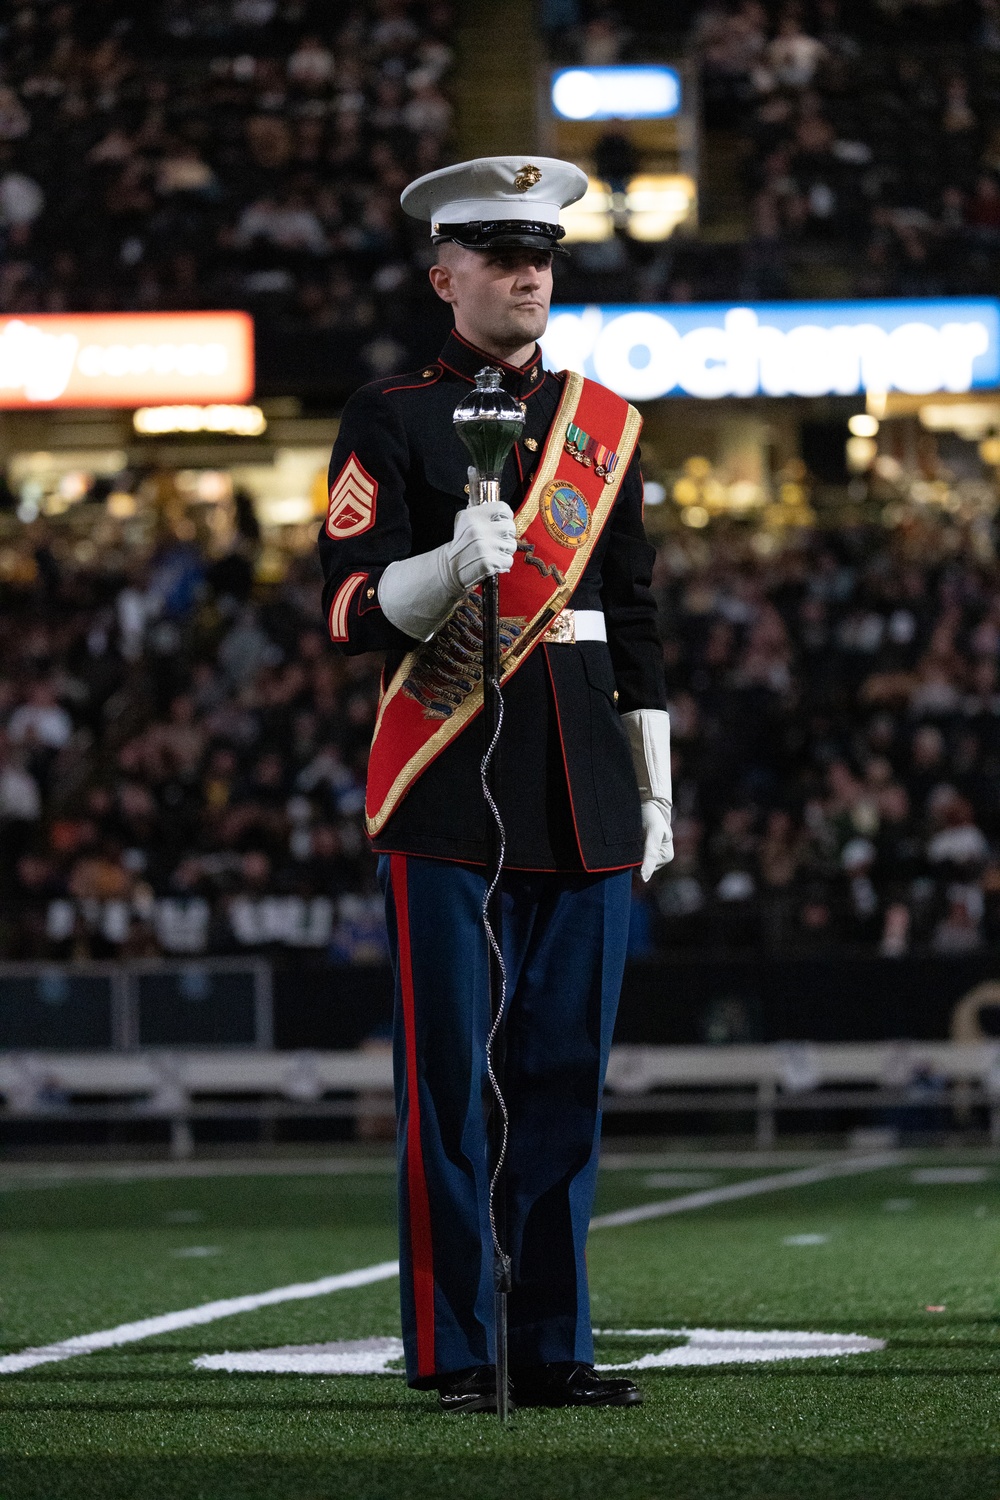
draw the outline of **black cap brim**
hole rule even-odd
[[[505,248],[524,248],[550,251],[563,254],[569,253],[558,243],[566,232],[561,226],[529,221],[493,221],[461,224],[434,224],[433,243],[451,242],[469,250],[484,251]]]

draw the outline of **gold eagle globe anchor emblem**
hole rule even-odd
[[[527,164],[520,168],[515,177],[513,185],[518,192],[526,192],[540,181],[542,176],[541,170],[533,164]]]

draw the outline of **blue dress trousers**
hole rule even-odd
[[[508,976],[505,1095],[511,1120],[506,1178],[513,1288],[507,1301],[511,1365],[593,1359],[585,1247],[597,1173],[601,1096],[629,938],[630,870],[608,874],[504,873],[503,944]],[[401,1302],[407,1373],[411,1386],[433,1386],[440,1375],[493,1361],[493,1257],[488,1215],[487,1109],[491,1095],[484,1065],[489,1019],[487,946],[480,916],[486,875],[470,866],[396,853],[378,861],[396,973],[394,1046],[398,1118]]]

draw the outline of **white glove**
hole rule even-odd
[[[516,532],[512,508],[503,502],[466,507],[456,515],[453,540],[433,550],[390,563],[382,575],[378,589],[379,605],[390,622],[415,639],[425,642],[431,639],[463,596],[484,578],[509,571],[516,551]]]
[[[645,836],[641,878],[647,883],[654,872],[674,858],[671,828],[672,791],[669,716],[666,711],[646,709],[623,714],[622,718],[628,737],[640,795],[642,822]]]

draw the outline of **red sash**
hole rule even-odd
[[[515,517],[519,548],[511,571],[499,577],[503,682],[509,680],[571,598],[611,512],[636,445],[643,420],[635,409],[606,388],[570,371],[528,496]],[[378,835],[417,778],[482,709],[481,638],[481,603],[478,589],[461,601],[435,637],[406,655],[381,698],[371,749],[367,778],[366,825],[370,835]]]

